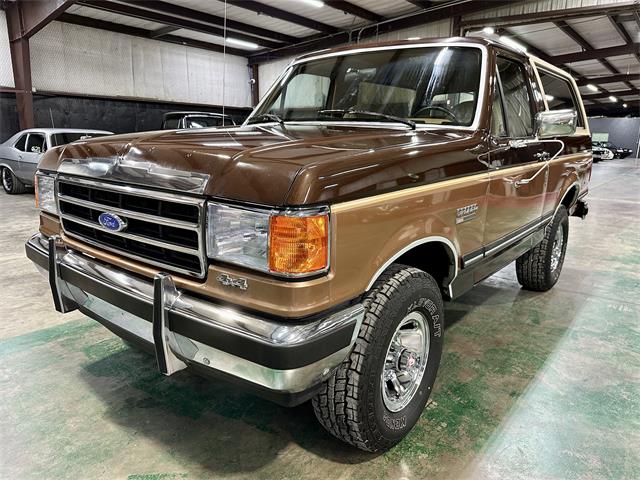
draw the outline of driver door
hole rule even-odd
[[[536,140],[534,133],[534,107],[527,69],[521,60],[513,57],[498,55],[497,60],[497,85],[493,109],[491,146],[489,155],[490,179],[487,201],[487,212],[484,239],[485,251],[488,255],[505,247],[541,220],[548,177],[548,166],[546,162],[550,155],[545,149],[545,143]]]

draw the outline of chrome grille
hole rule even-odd
[[[205,212],[203,199],[116,184],[60,175],[56,183],[57,200],[64,232],[89,244],[168,270],[201,278],[205,277],[207,265],[204,236]],[[117,215],[127,222],[125,231],[112,231],[100,225],[98,218],[102,212]]]

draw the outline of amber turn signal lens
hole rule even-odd
[[[304,274],[324,270],[328,265],[328,215],[294,217],[290,216],[274,216],[270,218],[269,269],[274,272],[293,274]]]
[[[35,204],[36,210],[38,210],[40,201],[39,200],[39,190],[38,179],[38,175],[34,175],[34,188]]]

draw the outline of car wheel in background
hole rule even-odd
[[[26,188],[24,184],[16,177],[10,169],[3,167],[1,173],[2,186],[6,193],[11,194],[20,194],[25,192]]]

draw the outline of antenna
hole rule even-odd
[[[227,0],[224,0],[224,10],[223,33],[223,67],[222,90],[222,125],[225,126],[225,102],[226,64],[226,54],[227,32]]]
[[[52,109],[50,107],[49,109],[50,117],[52,128],[55,128],[55,126],[52,113]]]

